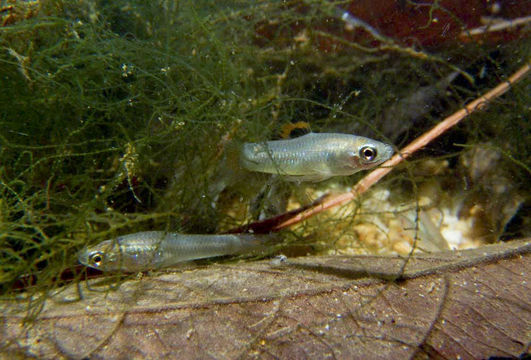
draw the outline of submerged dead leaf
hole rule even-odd
[[[27,303],[2,303],[1,354],[5,357],[18,353],[21,357],[54,358],[168,358],[191,359],[283,358],[340,359],[367,358],[488,358],[492,356],[518,356],[528,351],[531,334],[531,293],[528,282],[531,265],[531,241],[519,241],[489,246],[470,251],[448,252],[410,258],[368,256],[346,257],[307,257],[288,260],[284,265],[273,267],[269,261],[209,266],[181,272],[158,273],[122,283],[117,289],[111,290],[99,280],[92,280],[80,286],[72,285],[54,295],[34,320],[24,323]]]

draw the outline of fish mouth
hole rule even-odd
[[[386,157],[385,157],[384,161],[386,161],[392,157],[394,155],[395,151],[392,145],[386,145],[385,148]]]
[[[83,265],[88,266],[88,253],[89,255],[88,247],[83,247],[77,254],[77,258],[79,263]]]

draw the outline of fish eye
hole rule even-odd
[[[360,149],[359,154],[362,159],[366,161],[372,161],[376,158],[377,154],[377,152],[376,148],[369,146],[365,146]]]
[[[98,267],[102,264],[104,256],[103,253],[102,253],[98,251],[94,253],[89,256],[89,261],[91,265]]]

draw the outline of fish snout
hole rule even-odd
[[[80,250],[77,254],[77,259],[79,263],[86,266],[88,263],[88,253],[89,255],[88,247],[86,246]]]
[[[388,144],[385,144],[384,151],[384,155],[382,159],[383,161],[387,161],[389,159],[393,156],[395,152],[393,146]]]

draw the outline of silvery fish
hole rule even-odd
[[[219,256],[248,253],[265,249],[267,242],[273,238],[269,235],[239,234],[207,235],[191,234],[184,234],[160,231],[146,231],[120,236],[115,239],[103,241],[94,246],[83,249],[78,255],[78,259],[81,264],[103,271],[112,271],[133,272],[150,270],[173,266],[186,261]]]
[[[389,159],[395,153],[390,145],[365,137],[347,134],[333,133],[310,133],[293,139],[272,141],[261,143],[245,143],[241,152],[240,161],[241,166],[248,170],[285,176],[288,181],[311,181],[318,182],[334,176],[344,176],[353,174],[359,171],[372,168]]]

